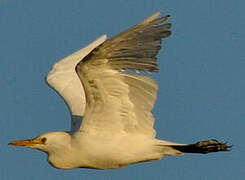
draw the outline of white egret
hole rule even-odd
[[[71,130],[67,132],[52,132],[43,134],[33,139],[13,141],[10,145],[29,147],[43,151],[47,153],[49,163],[56,168],[67,169],[82,167],[101,169],[120,168],[130,164],[161,159],[166,155],[181,155],[184,153],[205,153],[221,151],[229,151],[231,147],[227,143],[214,140],[203,141],[192,144],[180,144],[157,139],[155,137],[156,133],[153,127],[154,122],[154,118],[151,112],[157,95],[158,85],[152,78],[136,72],[142,71],[149,72],[158,72],[157,60],[156,56],[161,47],[162,39],[168,37],[171,33],[170,29],[171,23],[162,24],[171,16],[158,17],[161,13],[157,12],[140,23],[110,39],[106,41],[106,35],[102,36],[86,47],[66,57],[55,64],[46,79],[48,84],[60,94],[68,105],[71,115]]]

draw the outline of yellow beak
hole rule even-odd
[[[21,140],[14,141],[9,143],[8,145],[21,146],[33,147],[38,144],[44,144],[44,143],[40,138],[36,138],[36,139]]]

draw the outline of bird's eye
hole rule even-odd
[[[41,140],[44,145],[47,140],[47,137],[46,139],[45,137],[41,139]]]

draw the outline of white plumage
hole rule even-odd
[[[62,59],[55,64],[52,69],[47,76],[46,81],[49,86],[56,90],[65,101],[69,108],[71,115],[71,130],[74,131],[79,129],[82,118],[84,114],[85,109],[86,105],[86,101],[84,89],[78,76],[75,70],[76,65],[87,55],[95,48],[106,40],[106,35],[103,35],[92,43],[86,47]]]
[[[230,147],[225,143],[214,140],[204,141],[193,144],[181,144],[155,139],[156,132],[153,127],[154,123],[154,118],[151,112],[156,99],[158,87],[157,83],[151,78],[142,74],[131,72],[130,70],[150,72],[158,72],[157,60],[156,56],[162,45],[162,38],[168,37],[171,33],[169,23],[161,24],[171,16],[157,18],[161,13],[157,12],[142,22],[133,27],[106,41],[106,35],[102,36],[86,47],[72,54],[57,62],[49,73],[46,80],[49,85],[59,93],[70,109],[72,123],[70,132],[53,132],[43,134],[34,139],[14,141],[9,145],[25,146],[41,150],[48,153],[48,160],[54,167],[58,168],[67,169],[81,167],[104,169],[115,168],[119,168],[134,163],[161,159],[166,155],[179,155],[185,152],[194,153],[204,153],[222,151],[227,151]]]

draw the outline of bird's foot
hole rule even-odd
[[[196,142],[198,143],[192,144],[196,149],[198,154],[199,153],[204,153],[204,154],[212,152],[225,151],[230,151],[232,146],[228,145],[227,142],[218,141],[214,139],[209,139],[211,140]]]
[[[205,141],[201,141],[194,144],[180,145],[176,145],[170,146],[184,153],[200,153],[204,154],[213,152],[226,151],[230,151],[232,146],[228,145],[226,142],[218,141],[214,139],[212,139]]]

